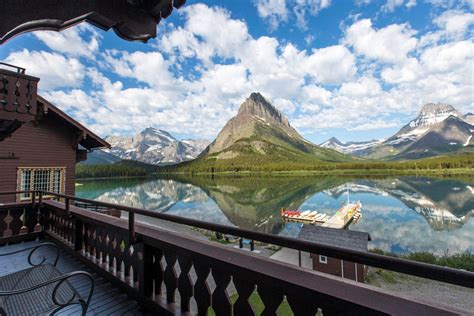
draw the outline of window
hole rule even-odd
[[[55,167],[51,168],[18,168],[18,190],[24,191],[33,190],[37,190],[48,191],[58,193],[64,193],[64,188],[65,176],[66,168],[60,167],[62,168]],[[23,200],[31,198],[31,194],[27,193],[21,193],[20,196],[20,200]]]
[[[327,257],[322,255],[320,255],[319,258],[319,262],[322,263],[327,264]]]

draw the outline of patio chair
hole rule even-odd
[[[23,252],[30,251],[28,258],[28,267],[7,275],[0,276],[0,315],[49,315],[56,314],[68,308],[74,305],[78,305],[81,307],[82,315],[85,315],[89,306],[94,288],[94,281],[92,275],[84,271],[75,271],[63,274],[56,267],[59,257],[59,250],[58,246],[52,243],[43,243],[36,246],[7,253],[0,254],[0,260],[4,257],[11,256]],[[70,282],[71,278],[80,278],[85,277],[89,284],[87,295],[81,296]],[[53,253],[52,264],[46,256],[44,251],[41,255],[42,259],[37,263],[33,262],[35,257],[37,261],[38,255],[33,256],[38,249],[47,247],[52,249],[49,254]]]

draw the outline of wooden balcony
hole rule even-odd
[[[452,315],[462,314],[467,312],[433,302],[426,302],[402,296],[370,286],[279,262],[247,252],[202,240],[198,240],[174,232],[135,222],[135,214],[152,217],[281,246],[324,255],[467,287],[474,288],[474,273],[330,246],[291,238],[276,236],[188,219],[146,210],[54,194],[62,202],[42,199],[43,194],[52,195],[45,192],[32,192],[32,202],[0,205],[0,244],[12,243],[37,239],[47,239],[58,244],[68,256],[74,257],[87,269],[101,276],[115,288],[127,294],[130,300],[136,300],[145,312],[155,314],[193,314],[206,315],[211,307],[219,315],[253,315],[254,311],[248,299],[254,292],[259,296],[265,307],[262,315],[275,315],[282,302],[289,305],[295,315],[314,315],[320,310],[325,315],[389,314]],[[128,215],[128,219],[106,215],[103,210],[110,208]],[[235,302],[230,299],[229,291],[239,294]],[[82,202],[83,207],[71,206],[72,201]],[[18,191],[0,194],[19,194]],[[82,208],[92,206],[97,210]]]

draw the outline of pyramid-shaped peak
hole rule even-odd
[[[250,99],[256,102],[265,103],[269,103],[265,98],[263,95],[258,92],[254,92],[250,94],[249,99]]]
[[[268,119],[277,121],[288,125],[288,121],[279,110],[272,105],[263,95],[257,92],[253,92],[241,105],[238,112],[238,116],[247,115],[251,115],[256,116],[263,119]]]

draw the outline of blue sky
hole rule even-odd
[[[414,116],[426,102],[442,102],[451,104],[462,112],[474,111],[474,0],[273,0],[190,1],[158,26],[158,37],[145,44],[120,40],[112,31],[105,32],[84,23],[62,32],[39,31],[16,37],[0,47],[0,59],[27,68],[28,73],[40,77],[41,94],[75,118],[103,136],[135,133],[149,126],[169,131],[178,138],[203,138],[212,140],[229,119],[236,114],[238,107],[252,91],[259,91],[289,117],[290,123],[309,140],[318,144],[333,135],[344,141],[389,137]]]

